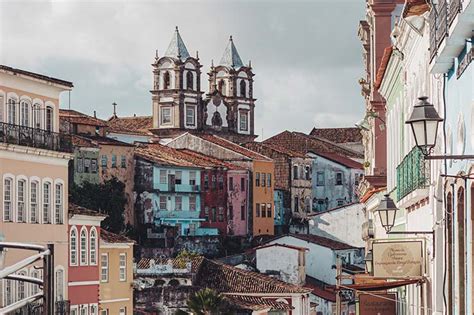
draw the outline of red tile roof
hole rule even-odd
[[[355,127],[345,127],[343,128],[313,128],[309,135],[329,140],[335,143],[362,142],[362,134],[360,129]]]
[[[60,109],[59,112],[59,117],[61,121],[63,121],[78,124],[88,125],[102,127],[106,127],[107,123],[103,120],[96,118],[74,110]]]
[[[336,300],[336,296],[335,292],[330,286],[323,282],[309,276],[306,276],[306,280],[305,287],[311,289],[313,294],[327,301],[335,302]]]
[[[103,229],[101,229],[100,237],[102,241],[106,242],[107,243],[135,243],[134,241],[123,235],[116,234]]]
[[[403,16],[404,18],[412,16],[418,16],[428,11],[430,11],[430,7],[427,0],[406,0],[405,7],[404,6]]]
[[[381,63],[379,67],[376,75],[376,79],[374,83],[374,86],[377,90],[381,85],[382,81],[392,53],[393,47],[394,46],[391,46],[384,49],[384,53],[382,57]]]
[[[107,217],[107,215],[99,212],[95,210],[93,210],[77,205],[73,203],[69,202],[68,207],[68,211],[70,216],[77,214],[78,215],[94,216],[99,217]]]
[[[143,135],[152,135],[149,129],[153,128],[153,116],[142,116],[122,117],[118,117],[114,116],[109,119],[107,123],[109,128],[110,132],[130,134]]]
[[[278,146],[274,144],[270,143],[258,142],[248,142],[243,144],[243,146],[251,150],[253,150],[261,154],[266,155],[262,151],[266,150],[265,149],[274,151],[281,154],[294,158],[306,158],[306,155],[300,152],[295,151],[282,146]]]
[[[36,79],[40,79],[46,81],[72,88],[73,87],[73,83],[68,81],[51,77],[36,73],[23,70],[14,68],[4,65],[0,65],[0,70],[11,72],[15,73],[13,74],[18,74],[28,76]]]
[[[332,161],[352,169],[363,169],[363,165],[360,163],[344,156],[334,153],[330,153],[312,152],[315,154]]]
[[[205,134],[201,134],[203,135],[199,135],[199,137],[205,140],[213,143],[222,147],[240,154],[245,156],[248,158],[255,160],[260,160],[271,161],[271,159],[270,159],[265,156],[253,151],[243,147],[230,141],[220,137],[213,135]]]
[[[72,144],[77,147],[83,147],[95,148],[99,147],[90,140],[90,139],[77,135],[73,135],[71,136],[72,140]]]
[[[87,135],[82,136],[84,137],[91,140],[95,143],[102,145],[124,146],[133,147],[135,146],[132,144],[127,143],[114,139],[107,137],[98,136],[98,135],[93,136]]]
[[[355,158],[363,158],[363,154],[352,150],[326,139],[308,135],[300,132],[295,132],[285,131],[270,138],[266,139],[263,143],[268,143],[280,147],[282,147],[305,154],[309,152],[326,153],[336,153],[345,156]]]
[[[286,311],[290,311],[294,308],[292,306],[283,302],[277,302],[276,300],[267,298],[253,296],[233,295],[229,294],[225,294],[223,297],[226,302],[230,304],[234,307],[236,307],[241,310],[250,310],[255,311],[264,310],[269,308],[273,311],[277,311],[279,310]]]
[[[245,168],[240,167],[231,163],[224,161],[218,159],[210,156],[205,155],[201,153],[187,149],[179,149],[177,150],[185,153],[185,154],[189,156],[189,158],[197,164],[202,166],[205,167],[210,167],[225,168],[231,170],[245,170]]]

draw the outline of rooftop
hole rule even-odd
[[[363,165],[362,164],[347,157],[334,153],[313,152],[311,151],[313,153],[327,159],[347,167],[347,168],[358,169],[363,169]]]
[[[145,144],[141,144],[137,147],[135,151],[135,155],[146,160],[159,164],[166,165],[181,167],[189,167],[198,168],[203,166],[196,164],[196,159],[191,157],[187,154],[181,150],[179,150],[166,146],[156,143],[149,143]]]
[[[97,135],[92,136],[90,135],[84,135],[83,137],[91,140],[95,143],[99,144],[100,145],[108,145],[121,146],[134,147],[134,145],[132,144],[127,143],[114,139]]]
[[[272,247],[282,247],[290,249],[292,249],[300,251],[304,251],[308,250],[308,248],[296,246],[284,244],[275,243],[273,244],[268,244],[264,245],[254,248],[254,250],[257,250]]]
[[[154,261],[155,266],[164,265],[170,265],[174,268],[177,269],[181,267],[182,267],[183,261],[183,260],[175,258],[142,258],[138,261],[137,265],[137,269],[148,269],[152,266],[152,261]],[[198,270],[203,258],[201,257],[194,257],[190,259],[191,265],[191,272],[195,274]]]
[[[180,59],[183,61],[190,57],[189,53],[179,33],[178,27],[176,25],[176,28],[170,43],[165,53],[165,56]]]
[[[68,207],[69,216],[70,215],[82,215],[89,216],[102,217],[106,217],[106,215],[95,210],[93,210],[77,205],[73,203],[69,202]]]
[[[92,125],[93,126],[106,127],[107,123],[103,120],[85,114],[77,111],[75,110],[64,109],[60,109],[59,112],[59,116],[60,120],[76,124]]]
[[[275,241],[284,237],[293,237],[302,240],[325,247],[329,248],[333,250],[340,250],[355,249],[356,247],[350,245],[342,242],[331,239],[316,235],[308,234],[295,234],[289,233],[291,234],[281,235],[273,238],[267,241],[266,243]]]
[[[240,295],[224,294],[224,300],[233,306],[238,308],[242,310],[250,310],[255,311],[264,310],[269,308],[274,311],[278,310],[291,311],[293,307],[283,302],[278,302],[272,299],[265,298],[261,297],[251,296],[244,296]]]
[[[219,63],[219,65],[221,65],[231,67],[236,69],[240,68],[244,66],[242,61],[233,42],[232,36],[230,36],[228,45],[227,46]]]
[[[40,74],[19,69],[11,67],[4,65],[0,65],[0,71],[10,72],[14,74],[26,76],[34,79],[38,79],[49,82],[64,86],[70,88],[74,87],[72,82],[71,82]]]
[[[248,149],[230,141],[220,137],[213,135],[203,134],[198,137],[200,137],[205,140],[213,143],[226,149],[233,151],[246,157],[255,160],[259,160],[272,161],[267,157],[256,152]]]
[[[374,84],[375,88],[377,88],[377,89],[381,86],[385,73],[387,67],[393,50],[393,46],[389,46],[384,49],[384,53],[379,67],[377,71],[376,78]]]
[[[127,244],[131,243],[135,243],[134,241],[123,235],[113,233],[104,229],[101,229],[100,238],[103,241],[107,243],[127,243]]]
[[[262,152],[258,149],[267,149],[292,158],[306,158],[307,156],[303,153],[292,150],[285,147],[275,145],[271,143],[257,142],[248,142],[243,144],[246,148],[260,152]]]
[[[313,128],[309,135],[329,140],[335,143],[362,142],[362,135],[360,129],[356,127],[345,127],[343,128]]]
[[[144,135],[151,135],[149,129],[153,128],[153,116],[140,116],[122,117],[112,116],[107,122],[108,127],[110,132],[129,134]]]

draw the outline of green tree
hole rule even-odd
[[[209,315],[220,314],[219,310],[222,305],[223,301],[222,300],[222,296],[215,291],[209,288],[205,288],[197,292],[188,299],[187,304],[190,311],[197,315]]]
[[[101,227],[109,231],[116,233],[120,233],[125,230],[124,219],[124,211],[127,200],[125,194],[125,185],[115,177],[114,177],[101,184],[94,184],[87,182],[83,183],[81,186],[73,185],[70,190],[70,201],[78,205],[107,215],[106,219],[102,221]]]

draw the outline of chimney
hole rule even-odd
[[[95,109],[94,112],[94,118],[97,118]]]

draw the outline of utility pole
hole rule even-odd
[[[341,279],[342,271],[341,258],[338,256],[337,255],[336,262],[336,315],[341,315],[341,300],[340,291]]]
[[[54,244],[47,244],[50,253],[44,257],[43,268],[43,276],[44,280],[43,291],[43,315],[49,315],[54,314]]]

